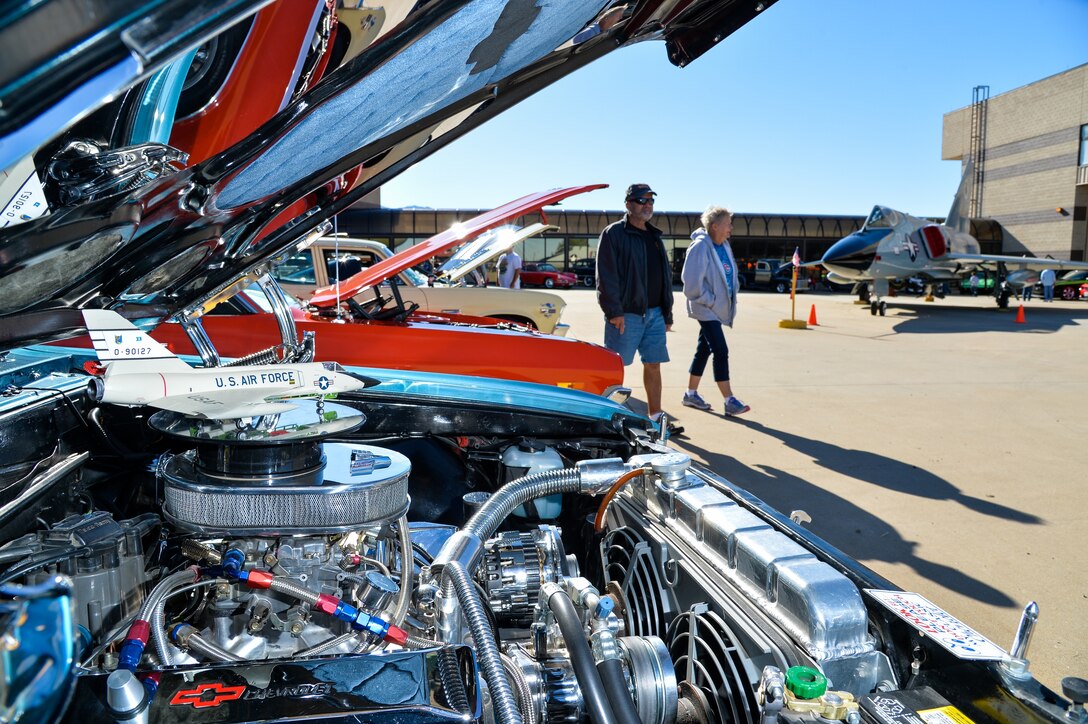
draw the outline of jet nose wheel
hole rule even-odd
[[[878,307],[878,311],[880,316],[886,316],[887,305],[886,302],[881,301]]]
[[[876,316],[878,314],[881,316],[886,316],[887,304],[883,301],[879,302],[873,301],[870,304],[870,312],[872,316]]]

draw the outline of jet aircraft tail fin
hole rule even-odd
[[[945,225],[960,233],[966,234],[970,232],[969,206],[974,177],[974,161],[969,158],[965,166],[963,175],[952,204],[945,221]]]
[[[120,315],[111,310],[83,310],[83,317],[99,361],[107,365],[109,373],[128,372],[188,371],[192,368],[163,345]]]

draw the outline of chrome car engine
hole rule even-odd
[[[388,434],[383,428],[418,413],[363,404],[361,435],[337,421],[333,439],[294,424],[291,440],[266,420],[215,428],[192,424],[153,463],[116,465],[136,457],[123,441],[148,434],[144,420],[104,416],[62,376],[56,383],[66,396],[48,414],[85,415],[89,430],[114,447],[110,453],[72,453],[70,433],[58,433],[58,448],[23,476],[45,480],[21,519],[30,529],[0,547],[1,587],[66,591],[71,601],[75,689],[64,721],[360,721],[634,722],[654,724],[864,721],[862,703],[875,692],[898,692],[917,671],[889,653],[889,642],[903,635],[864,594],[861,578],[812,547],[752,499],[646,434],[560,436],[563,422],[536,420],[540,435],[450,435],[451,428],[522,424],[464,412],[426,411],[435,428],[426,434]],[[0,418],[0,433],[33,418],[31,404]],[[17,520],[0,510],[0,524],[10,529]]]

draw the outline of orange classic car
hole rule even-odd
[[[399,321],[392,319],[367,319],[367,312],[359,307],[340,316],[327,312],[308,311],[292,299],[282,295],[299,334],[314,333],[316,361],[337,361],[345,365],[437,372],[543,383],[603,394],[623,383],[623,367],[619,356],[599,345],[540,333],[523,326],[488,318],[420,312],[416,311]],[[222,303],[200,319],[202,328],[220,356],[240,358],[281,344],[281,328],[267,295],[254,287]],[[196,354],[200,353],[180,323],[166,322],[153,330],[150,336],[166,344],[175,354]]]

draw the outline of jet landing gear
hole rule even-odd
[[[996,300],[997,304],[1000,309],[1007,309],[1009,305],[1009,301],[1012,294],[1012,290],[1010,286],[1007,282],[1002,282],[996,295]]]
[[[883,301],[876,302],[875,300],[870,302],[870,311],[872,316],[876,316],[878,313],[881,317],[886,316],[887,304]]]

